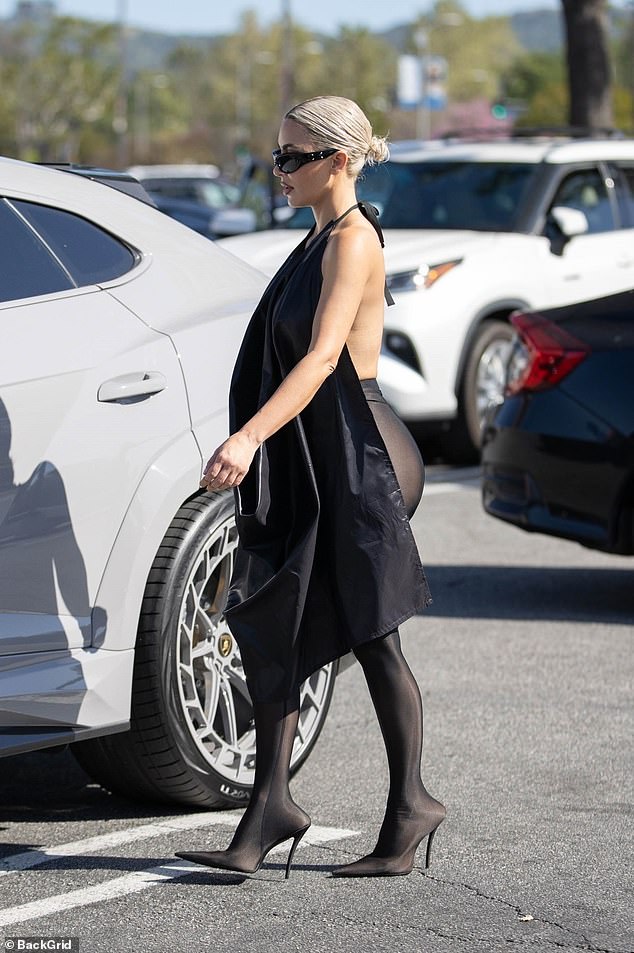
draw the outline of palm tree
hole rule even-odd
[[[569,120],[572,126],[594,129],[613,127],[611,88],[611,68],[608,44],[608,0],[562,0],[565,25],[567,63],[570,95]]]

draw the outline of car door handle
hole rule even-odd
[[[116,377],[102,383],[98,389],[97,400],[103,402],[110,402],[125,401],[130,398],[149,396],[160,392],[167,387],[167,378],[159,372],[135,372]]]

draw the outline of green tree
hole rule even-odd
[[[295,25],[289,35],[287,24],[280,23],[262,29],[254,12],[244,14],[237,34],[223,38],[206,53],[181,47],[170,57],[169,74],[179,99],[183,103],[190,131],[197,130],[196,138],[187,140],[190,154],[216,162],[227,169],[242,152],[268,159],[276,140],[280,121],[282,95],[290,96],[293,103],[323,93],[335,93],[355,98],[381,128],[387,128],[386,115],[392,98],[396,71],[396,54],[391,46],[364,29],[342,28],[336,36],[317,42],[310,31]],[[291,71],[284,75],[284,66]]]
[[[615,122],[618,128],[634,132],[634,0],[630,0],[628,6],[629,14],[624,23],[622,33],[617,43],[614,60],[615,66],[615,81],[616,85],[614,99]]]
[[[323,59],[317,85],[313,82],[311,89],[303,88],[307,95],[325,94],[345,96],[356,101],[366,113],[374,126],[385,132],[387,128],[387,114],[394,96],[397,67],[397,54],[393,47],[364,28],[341,27],[337,36],[325,43]]]
[[[557,54],[541,53],[521,54],[500,76],[500,95],[503,100],[511,102],[519,108],[519,114],[515,124],[520,127],[562,127],[567,124],[568,98],[565,71],[561,56]]]
[[[31,24],[23,24],[9,33],[9,48],[3,59],[3,96],[10,110],[13,135],[8,151],[16,157],[46,161],[81,161],[89,159],[96,151],[107,150],[113,139],[112,118],[118,80],[115,28],[60,16],[44,28]]]

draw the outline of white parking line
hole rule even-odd
[[[58,845],[54,847],[28,851],[10,856],[0,860],[0,877],[21,870],[25,870],[59,857],[77,856],[101,850],[115,848],[119,846],[174,831],[189,830],[207,826],[224,825],[235,828],[241,816],[234,813],[222,812],[206,812],[189,815],[175,816],[160,822],[124,829],[106,834]]]
[[[454,482],[430,483],[425,486],[423,499],[429,496],[457,492],[463,490],[471,490],[479,488],[479,480],[475,479],[471,479],[460,482]]]
[[[200,866],[184,861],[179,861],[131,873],[96,885],[41,899],[0,911],[0,927],[36,919],[78,907],[109,900],[139,891],[201,870]],[[143,826],[31,852],[25,852],[3,860],[4,873],[27,869],[50,860],[89,853],[98,849],[110,848],[138,840],[176,831],[220,824],[235,827],[240,819],[233,814],[218,813],[171,818],[167,821]],[[298,846],[298,850],[305,846],[332,842],[356,835],[358,831],[336,828],[312,826]],[[276,854],[289,849],[289,844],[281,844],[269,853]]]
[[[0,860],[0,877],[16,872],[29,869],[54,859],[81,855],[112,848],[168,833],[211,826],[225,826],[235,829],[242,814],[223,812],[205,812],[191,815],[178,815],[156,823],[130,828],[38,850],[32,850],[13,855]],[[358,832],[345,829],[312,826],[306,836],[304,842],[316,844],[351,836]]]

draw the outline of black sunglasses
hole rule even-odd
[[[310,152],[292,152],[283,153],[281,149],[274,150],[272,154],[274,166],[282,172],[286,174],[291,174],[295,172],[302,166],[308,163],[319,160],[334,155],[338,150],[334,148],[330,148],[325,150]]]

